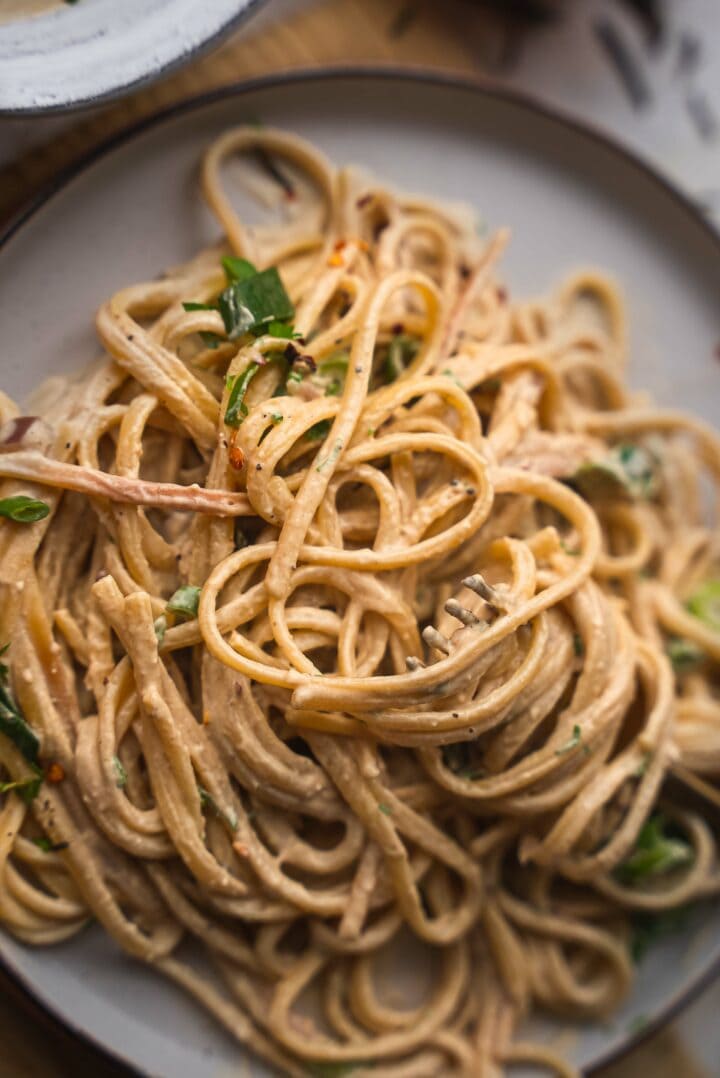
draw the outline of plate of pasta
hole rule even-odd
[[[172,110],[109,146],[31,212],[0,245],[3,357],[0,402],[0,952],[6,965],[44,1007],[140,1074],[408,1076],[590,1073],[679,1005],[720,962],[717,808],[720,804],[720,539],[717,531],[720,243],[698,212],[646,167],[601,137],[516,96],[438,77],[363,72],[304,75],[249,84]]]

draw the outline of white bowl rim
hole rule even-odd
[[[87,87],[87,75],[80,70],[75,84],[69,82],[67,88],[55,102],[35,103],[23,79],[19,90],[14,92],[10,83],[7,65],[13,62],[12,54],[4,59],[6,66],[0,90],[0,117],[40,116],[68,113],[98,106],[130,94],[186,65],[190,61],[218,46],[222,40],[260,8],[267,0],[222,0],[225,9],[210,20],[199,12],[195,20],[192,7],[189,12],[194,24],[189,29],[187,47],[169,48],[153,38],[137,63],[137,73],[129,77],[104,77],[102,85],[96,91]],[[21,38],[16,28],[69,13],[51,11],[31,19],[0,25],[0,42],[12,33]],[[205,37],[202,27],[203,16],[213,29]],[[47,92],[47,87],[37,92],[39,97]],[[158,62],[158,51],[162,55]],[[115,65],[115,71],[122,66]]]

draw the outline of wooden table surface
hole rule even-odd
[[[112,105],[70,117],[48,120],[0,121],[0,150],[8,139],[25,148],[0,166],[0,231],[39,192],[106,138],[172,102],[249,77],[275,72],[333,64],[378,63],[438,67],[481,76],[487,74],[488,60],[507,47],[507,23],[489,13],[479,24],[473,11],[473,35],[467,33],[469,9],[465,0],[413,0],[275,0],[218,49],[171,76]],[[7,1078],[100,1078],[127,1073],[109,1064],[42,1015],[10,982],[0,977],[0,1077]],[[689,1058],[681,1038],[672,1025],[603,1073],[603,1078],[705,1078],[707,1073]]]

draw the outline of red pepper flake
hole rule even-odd
[[[250,852],[248,847],[246,844],[239,842],[234,842],[233,847],[234,851],[241,857],[248,858]]]
[[[375,196],[372,192],[368,192],[362,196],[357,199],[356,206],[359,210],[363,208],[373,201]]]
[[[46,781],[52,784],[57,784],[63,781],[66,776],[63,766],[59,762],[54,762],[50,764],[45,772],[45,777]]]
[[[235,445],[231,445],[229,452],[229,460],[230,464],[234,469],[239,470],[243,468],[245,461],[244,453],[241,448]]]
[[[507,302],[508,296],[507,290],[502,286],[498,286],[496,289],[496,293],[499,303],[503,304]]]
[[[241,470],[245,463],[245,458],[244,453],[240,447],[236,444],[237,430],[231,435],[228,453],[228,457],[231,467],[237,470]]]
[[[334,251],[341,251],[346,245],[347,240],[340,239],[335,242],[334,247]]]

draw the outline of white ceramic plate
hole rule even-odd
[[[188,257],[217,231],[197,194],[197,158],[210,139],[228,126],[256,116],[311,138],[337,161],[359,162],[402,187],[477,204],[490,226],[509,223],[515,235],[503,271],[513,293],[541,292],[575,267],[596,263],[619,277],[629,301],[633,383],[652,389],[662,403],[691,407],[709,420],[720,421],[720,316],[720,240],[690,205],[643,166],[603,138],[522,99],[439,78],[358,73],[291,77],[258,83],[184,107],[142,127],[95,158],[29,215],[0,248],[0,312],[3,388],[21,398],[48,373],[76,368],[97,353],[91,318],[96,307],[113,290]],[[267,1073],[257,1065],[238,1066],[238,1047],[178,991],[119,952],[96,928],[65,946],[32,952],[2,937],[0,954],[39,1001],[68,1023],[141,1071],[164,1078],[226,1078],[230,1075]],[[630,1044],[632,1022],[642,1014],[651,1029],[693,992],[720,961],[720,908],[696,913],[685,932],[656,947],[640,966],[633,996],[610,1025],[586,1027],[569,1038],[556,1023],[539,1023],[540,1036],[562,1039],[567,1055],[590,1071]]]
[[[0,0],[0,113],[45,112],[98,103],[136,87],[187,61],[195,53],[214,44],[251,11],[260,0],[115,0],[24,0]],[[4,21],[6,13],[24,7],[26,11],[37,9],[37,14]]]

